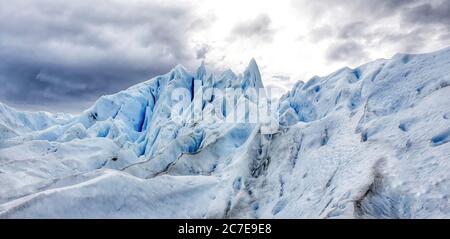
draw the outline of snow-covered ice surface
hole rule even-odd
[[[0,103],[0,218],[366,218],[450,218],[450,86],[450,47],[437,52],[419,55],[399,54],[388,60],[377,60],[354,69],[344,68],[326,77],[314,77],[306,83],[299,82],[276,103],[279,127],[264,131],[261,123],[249,121],[249,114],[259,102],[253,91],[263,86],[256,62],[252,60],[244,74],[235,75],[230,69],[219,76],[210,75],[202,64],[194,74],[179,65],[171,71],[113,95],[103,96],[90,108],[78,115],[20,112]],[[242,94],[234,100],[238,108],[246,106],[244,114],[234,116],[218,95],[225,89],[241,90]],[[190,109],[202,113],[203,117],[192,117]],[[173,92],[181,89],[184,97],[173,97]]]

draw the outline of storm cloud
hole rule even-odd
[[[189,67],[196,64],[196,50],[189,47],[186,40],[188,32],[200,27],[206,27],[201,18],[193,14],[190,6],[181,4],[173,5],[162,2],[121,1],[87,0],[77,1],[37,0],[39,1],[16,0],[18,1],[0,1],[0,73],[0,101],[16,106],[35,104],[47,110],[52,110],[50,106],[55,105],[55,110],[76,111],[84,108],[100,95],[112,93],[159,74],[165,73],[179,62]],[[79,99],[79,104],[71,104],[72,109],[67,108],[65,102],[77,102]]]

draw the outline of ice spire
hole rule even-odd
[[[254,58],[252,58],[249,63],[247,68],[244,73],[244,77],[241,86],[244,90],[248,88],[249,87],[253,87],[257,89],[264,88],[258,66]]]
[[[203,81],[203,80],[206,76],[206,70],[205,65],[203,60],[201,64],[198,68],[196,74],[196,79],[199,80]]]

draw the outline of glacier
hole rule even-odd
[[[18,111],[0,102],[0,218],[450,218],[450,67],[450,47],[436,52],[424,54],[397,54],[391,59],[379,59],[353,69],[346,67],[324,77],[315,76],[306,82],[297,82],[291,90],[278,99],[268,99],[256,61],[252,59],[242,75],[228,70],[219,75],[210,74],[203,63],[194,73],[179,65],[166,74],[151,79],[114,94],[100,97],[90,108],[77,115]],[[227,101],[228,91],[239,92]]]

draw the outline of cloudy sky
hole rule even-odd
[[[205,0],[191,1],[83,0],[71,1],[49,0],[0,0],[0,101],[20,109],[77,112],[89,106],[100,95],[113,93],[154,76],[165,73],[177,64],[182,64],[193,71],[203,59],[210,70],[217,72],[230,68],[236,72],[241,72],[253,56],[258,63],[266,86],[287,90],[298,80],[306,81],[314,75],[326,75],[344,66],[354,67],[365,62],[379,58],[388,58],[399,52],[419,53],[432,51],[450,46],[450,0],[320,0],[288,0],[266,1],[257,0],[223,1]]]

